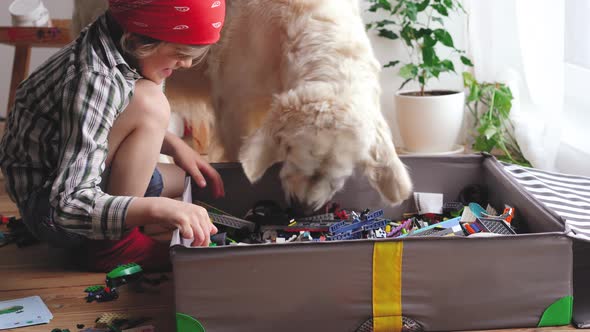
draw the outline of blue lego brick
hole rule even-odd
[[[350,236],[353,233],[351,232],[342,232],[344,233],[339,233],[329,237],[328,236],[328,240],[334,241],[337,240],[343,240]]]
[[[362,231],[357,231],[355,232],[349,231],[341,233],[337,234],[336,234],[328,238],[328,240],[332,241],[339,240],[346,240],[361,239],[362,237]]]
[[[365,220],[368,221],[375,219],[384,215],[384,213],[382,209],[373,212],[367,215]]]
[[[334,234],[335,233],[341,233],[346,231],[344,230],[340,230],[345,227],[362,222],[358,218],[354,218],[352,222],[352,224],[350,221],[346,220],[344,220],[331,226],[330,227],[329,229],[330,233]]]
[[[360,229],[362,229],[363,225],[367,224],[367,222],[359,222],[348,223],[340,227],[330,233],[336,233],[334,234],[342,233],[350,231],[354,231]]]
[[[365,230],[375,229],[375,228],[371,228],[375,222],[371,219],[363,221],[355,218],[352,223],[343,222],[333,225],[330,229],[331,234],[336,234],[351,231],[355,231],[359,229]],[[377,221],[380,226],[376,227],[377,228],[385,227],[388,221],[384,219],[381,219]],[[367,228],[365,229],[365,227],[369,227]],[[381,213],[382,215],[382,210]]]
[[[372,222],[370,221],[366,224],[362,226],[362,230],[366,231],[378,229],[383,228],[385,228],[389,221],[385,219],[380,219]]]
[[[346,221],[342,221],[337,223],[329,227],[329,232],[331,233],[335,233],[341,228],[349,224],[350,223]]]

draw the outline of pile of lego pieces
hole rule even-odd
[[[515,210],[509,207],[499,216],[490,206],[485,210],[475,202],[465,205],[459,202],[448,202],[443,204],[440,213],[405,213],[399,221],[385,218],[383,210],[371,211],[367,209],[361,212],[337,208],[330,212],[306,217],[299,217],[291,218],[286,223],[284,216],[281,221],[276,223],[266,222],[261,225],[255,222],[238,218],[234,216],[210,213],[213,222],[223,231],[211,239],[215,242],[214,246],[269,243],[314,242],[411,237],[420,236],[470,236],[475,234],[492,233],[505,235],[516,234],[510,225]]]

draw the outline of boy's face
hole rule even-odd
[[[190,68],[192,65],[192,57],[180,54],[176,45],[172,44],[165,44],[157,48],[156,52],[144,58],[138,59],[139,71],[143,77],[157,84],[161,84],[164,80],[172,74],[173,70],[181,68]]]

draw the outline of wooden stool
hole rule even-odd
[[[58,20],[54,19],[52,22],[53,27],[0,27],[0,43],[15,46],[15,50],[10,88],[6,116],[10,112],[15,101],[16,90],[19,84],[28,76],[29,70],[31,51],[32,47],[49,47],[60,48],[70,43],[72,39],[70,31],[70,19]]]

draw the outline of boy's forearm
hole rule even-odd
[[[162,145],[161,152],[162,154],[170,156],[173,156],[178,146],[184,143],[181,138],[180,138],[176,135],[168,131],[165,135]]]
[[[157,223],[157,214],[155,210],[158,205],[158,200],[163,199],[160,197],[138,197],[134,198],[127,209],[125,220],[125,228],[131,228],[151,224]]]

